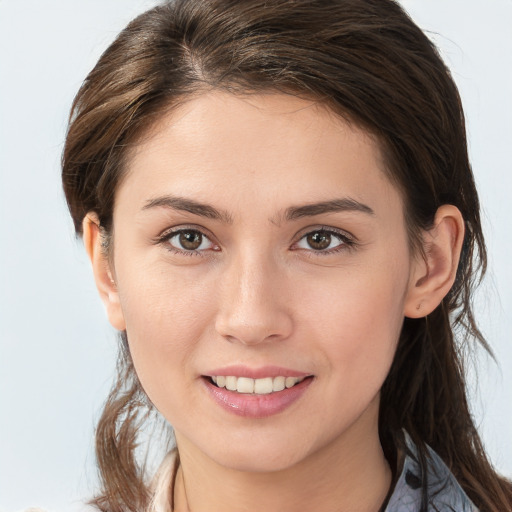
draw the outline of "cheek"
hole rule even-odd
[[[298,296],[305,297],[303,324],[314,328],[309,337],[317,340],[333,372],[356,392],[362,382],[374,381],[379,388],[388,372],[395,353],[403,321],[403,311],[407,277],[401,269],[387,266],[389,272],[383,275],[376,266],[374,271],[361,272],[357,271],[340,273],[339,279],[332,279],[325,282],[322,291],[302,293]]]
[[[125,269],[119,284],[120,300],[125,319],[127,336],[134,365],[141,383],[152,400],[156,400],[159,393],[158,389],[166,389],[176,377],[179,370],[190,365],[193,352],[201,342],[212,321],[211,291],[207,283],[185,272],[179,273],[160,272],[157,265],[148,265],[148,269],[140,265],[137,270]]]

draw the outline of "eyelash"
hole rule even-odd
[[[179,227],[181,228],[169,230],[165,232],[157,238],[155,242],[158,244],[164,245],[167,250],[172,253],[181,255],[190,256],[203,256],[202,253],[206,250],[189,250],[183,249],[181,250],[175,247],[170,244],[171,239],[183,233],[190,233],[190,232],[199,234],[202,238],[207,240],[216,247],[218,247],[211,241],[211,237],[205,234],[202,230],[197,227]],[[212,249],[217,251],[220,249]]]
[[[308,249],[297,248],[293,250],[303,250],[307,252],[309,256],[313,257],[317,256],[321,257],[339,253],[340,252],[354,249],[356,245],[356,241],[353,236],[343,231],[330,227],[324,226],[320,226],[313,229],[308,228],[308,231],[304,232],[297,241],[292,245],[296,245],[310,235],[317,233],[321,233],[325,235],[335,238],[340,241],[340,244],[333,248],[325,250],[316,250],[311,247]]]
[[[356,241],[353,236],[343,231],[328,227],[322,226],[314,229],[310,229],[302,234],[298,240],[292,244],[292,250],[302,250],[307,252],[312,256],[325,256],[335,254],[347,250],[352,250],[356,245]],[[219,251],[220,250],[202,230],[196,227],[179,227],[181,228],[166,231],[155,240],[155,243],[165,245],[165,249],[175,254],[190,256],[203,256],[208,249],[199,250],[195,249],[194,250],[178,249],[170,244],[171,239],[183,233],[191,232],[196,233],[207,240],[217,248],[209,250]],[[340,244],[333,248],[325,250],[316,250],[310,247],[309,249],[304,248],[293,248],[295,246],[307,237],[316,233],[321,233],[328,236],[333,237],[339,240]]]

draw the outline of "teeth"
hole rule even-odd
[[[237,383],[236,390],[239,393],[253,393],[255,390],[255,382],[253,379],[241,377],[237,379]]]
[[[286,378],[284,377],[278,376],[273,379],[273,391],[281,391],[285,389],[285,384]]]
[[[295,378],[291,377],[287,377],[285,380],[285,384],[286,388],[290,388],[294,386],[297,382]]]
[[[233,391],[236,391],[237,389],[237,377],[233,376],[227,376],[225,379],[225,385],[226,389]]]
[[[303,381],[305,377],[290,377],[278,376],[273,378],[269,377],[257,379],[253,379],[245,377],[227,376],[212,376],[211,379],[218,387],[245,394],[257,394],[261,395],[284,390],[286,388],[290,388],[298,383]]]
[[[273,389],[273,379],[269,377],[270,378],[255,379],[254,382],[254,393],[257,394],[268,394],[272,393]]]

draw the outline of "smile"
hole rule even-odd
[[[313,375],[284,376],[276,371],[268,372],[275,374],[271,376],[264,376],[263,370],[253,371],[241,369],[240,373],[256,373],[255,378],[247,376],[221,375],[217,374],[202,377],[202,381],[209,396],[223,409],[235,415],[256,419],[272,416],[283,412],[302,397],[310,387],[315,378]],[[287,371],[286,373],[299,373],[297,372]]]
[[[211,380],[217,387],[243,394],[266,395],[292,388],[297,384],[303,381],[305,377],[287,377],[283,376],[269,377],[255,379],[246,377],[226,376],[212,376]]]

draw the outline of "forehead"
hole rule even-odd
[[[288,94],[274,92],[237,94],[220,91],[209,91],[185,97],[171,110],[158,119],[131,149],[130,159],[136,158],[151,145],[154,150],[159,143],[167,146],[178,136],[183,149],[192,149],[201,145],[222,149],[225,143],[244,142],[244,148],[248,148],[250,142],[266,144],[266,148],[280,147],[284,149],[289,145],[293,145],[299,136],[313,143],[319,143],[323,138],[327,145],[333,138],[351,132],[364,144],[374,147],[376,157],[381,160],[380,141],[369,131],[362,128],[348,116],[340,116],[325,103]],[[295,147],[297,155],[301,154],[300,147]],[[279,138],[275,136],[279,130]]]
[[[211,202],[212,197],[223,203],[234,205],[239,201],[250,203],[261,210],[272,205],[285,207],[287,203],[301,203],[325,200],[347,194],[358,200],[378,199],[383,203],[397,192],[386,177],[385,168],[379,143],[372,135],[336,115],[325,106],[316,102],[284,94],[268,94],[236,95],[220,92],[210,92],[193,97],[162,118],[131,151],[127,163],[127,173],[118,193],[120,197],[131,196],[131,201],[164,193],[183,196],[194,195],[196,199]]]

